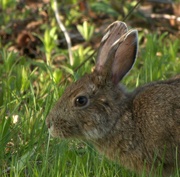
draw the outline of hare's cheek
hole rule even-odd
[[[93,129],[86,131],[84,131],[84,135],[86,139],[93,140],[91,139],[95,140],[99,138],[100,138],[98,130],[93,128]]]
[[[99,137],[100,135],[98,129],[99,128],[95,127],[97,126],[92,123],[86,123],[85,125],[84,123],[83,132],[83,133],[86,139],[97,139],[101,137]]]

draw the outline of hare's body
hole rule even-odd
[[[97,140],[94,144],[99,150],[111,159],[117,161],[122,165],[141,174],[143,170],[149,173],[153,174],[157,166],[162,165],[164,176],[167,176],[173,172],[177,167],[180,160],[180,79],[178,80],[170,80],[153,84],[153,83],[137,89],[131,93],[126,93],[124,99],[119,98],[119,103],[116,101],[117,110],[114,112],[112,111],[109,116],[116,117],[114,125],[104,138]],[[124,113],[120,112],[122,107],[124,107]],[[162,105],[162,101],[165,103]]]
[[[158,170],[159,165],[162,165],[162,174],[168,176],[169,174],[176,173],[176,169],[180,164],[180,84],[180,77],[176,77],[167,81],[154,82],[138,88],[134,91],[130,93],[126,92],[118,83],[130,69],[134,62],[137,50],[137,31],[128,31],[125,24],[121,22],[116,22],[109,27],[109,30],[102,40],[98,56],[96,67],[94,72],[86,75],[76,82],[67,88],[65,92],[48,116],[47,123],[49,129],[52,136],[66,138],[79,138],[88,140],[103,154],[109,158],[120,163],[123,166],[140,174],[144,172],[148,174],[156,175]]]

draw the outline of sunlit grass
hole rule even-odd
[[[62,94],[67,85],[71,82],[78,79],[87,72],[91,72],[93,66],[94,58],[93,57],[80,68],[76,72],[75,70],[83,61],[93,54],[94,51],[91,46],[84,45],[73,51],[74,64],[71,66],[68,60],[68,50],[57,47],[56,39],[61,31],[55,23],[54,14],[50,6],[45,8],[49,19],[47,24],[42,24],[39,30],[40,34],[32,34],[41,40],[42,44],[39,48],[46,58],[46,61],[39,59],[32,59],[25,56],[21,56],[17,53],[11,52],[7,49],[14,43],[10,40],[5,46],[0,38],[0,176],[5,177],[101,177],[136,177],[137,175],[125,169],[115,162],[110,161],[96,151],[92,145],[86,142],[77,140],[64,140],[49,138],[48,130],[45,124],[46,117],[49,111]],[[133,68],[123,81],[128,90],[132,90],[136,87],[155,80],[163,80],[180,73],[180,40],[171,40],[167,32],[160,36],[156,34],[146,34],[144,31],[139,33],[140,39],[140,46],[137,60]],[[9,37],[11,34],[14,41],[14,29],[11,25],[15,22],[22,21],[29,18],[32,14],[31,9],[24,7],[23,10],[18,10],[17,5],[20,1],[7,0],[3,0],[1,4],[3,12],[0,15],[0,21],[1,29],[6,31]],[[93,36],[94,26],[94,22],[87,24],[79,24],[79,20],[82,16],[81,12],[76,9],[71,8],[64,19],[64,23],[69,28],[75,25],[79,26],[79,30],[86,41],[90,41]],[[95,12],[102,11],[117,18],[119,14],[114,11],[112,7],[105,3],[93,2],[91,5]],[[60,54],[66,59],[57,64],[53,63]],[[130,6],[134,6],[134,0],[131,5],[124,6],[126,15],[131,8]],[[177,164],[177,173],[175,177],[179,177],[178,161]],[[44,10],[39,7],[39,11]],[[144,173],[141,177],[145,177]]]
[[[124,169],[114,162],[109,161],[104,157],[98,154],[92,146],[84,142],[73,140],[68,140],[50,139],[48,147],[48,131],[45,125],[45,119],[52,106],[62,93],[67,83],[59,85],[59,83],[63,77],[62,72],[60,70],[61,78],[54,79],[58,72],[54,66],[49,66],[45,63],[41,62],[33,62],[17,55],[1,49],[0,76],[1,74],[0,87],[0,117],[0,176],[49,176],[88,177],[92,176],[101,177],[117,176],[126,177],[134,176],[136,175]],[[146,36],[146,41],[145,45],[140,47],[138,59],[130,73],[126,77],[123,82],[130,91],[137,86],[147,83],[154,80],[165,79],[174,75],[180,73],[180,57],[179,50],[180,42],[177,40],[173,41],[166,39],[168,36],[159,37],[155,35],[150,34]],[[90,72],[92,65],[87,64],[83,71],[78,71],[78,78],[82,75],[86,69]],[[179,177],[178,168],[176,177]],[[72,75],[72,80],[77,78]]]
[[[180,40],[175,40],[173,41],[169,39],[167,34],[165,33],[161,36],[157,36],[157,34],[149,34],[145,36],[146,38],[146,42],[140,47],[138,55],[137,60],[133,68],[127,76],[125,77],[124,82],[127,85],[131,88],[135,88],[135,86],[143,85],[144,84],[153,81],[160,80],[164,80],[174,76],[179,73],[180,73],[180,51],[179,53]]]

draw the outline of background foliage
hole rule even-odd
[[[132,70],[122,82],[131,90],[140,85],[154,80],[170,78],[180,72],[180,35],[179,31],[180,27],[178,19],[179,15],[179,5],[178,1],[172,4],[156,2],[156,4],[133,1],[116,0],[114,1],[89,1],[67,0],[58,2],[59,15],[62,22],[66,27],[72,43],[73,63],[70,63],[64,32],[58,25],[55,18],[54,9],[54,1],[37,1],[29,0],[25,1],[3,0],[0,3],[0,176],[68,176],[104,177],[115,176],[129,177],[135,175],[116,164],[99,155],[89,143],[75,140],[69,140],[49,139],[45,119],[50,109],[63,92],[67,85],[81,77],[84,73],[92,71],[95,61],[96,51],[106,27],[115,20],[125,21],[130,28],[137,28],[139,32],[139,48],[138,59]],[[166,19],[164,15],[169,15],[170,19]],[[133,10],[137,3],[140,4]]]

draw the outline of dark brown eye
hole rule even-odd
[[[81,107],[85,106],[88,102],[88,98],[85,96],[78,96],[75,100],[75,106]]]

